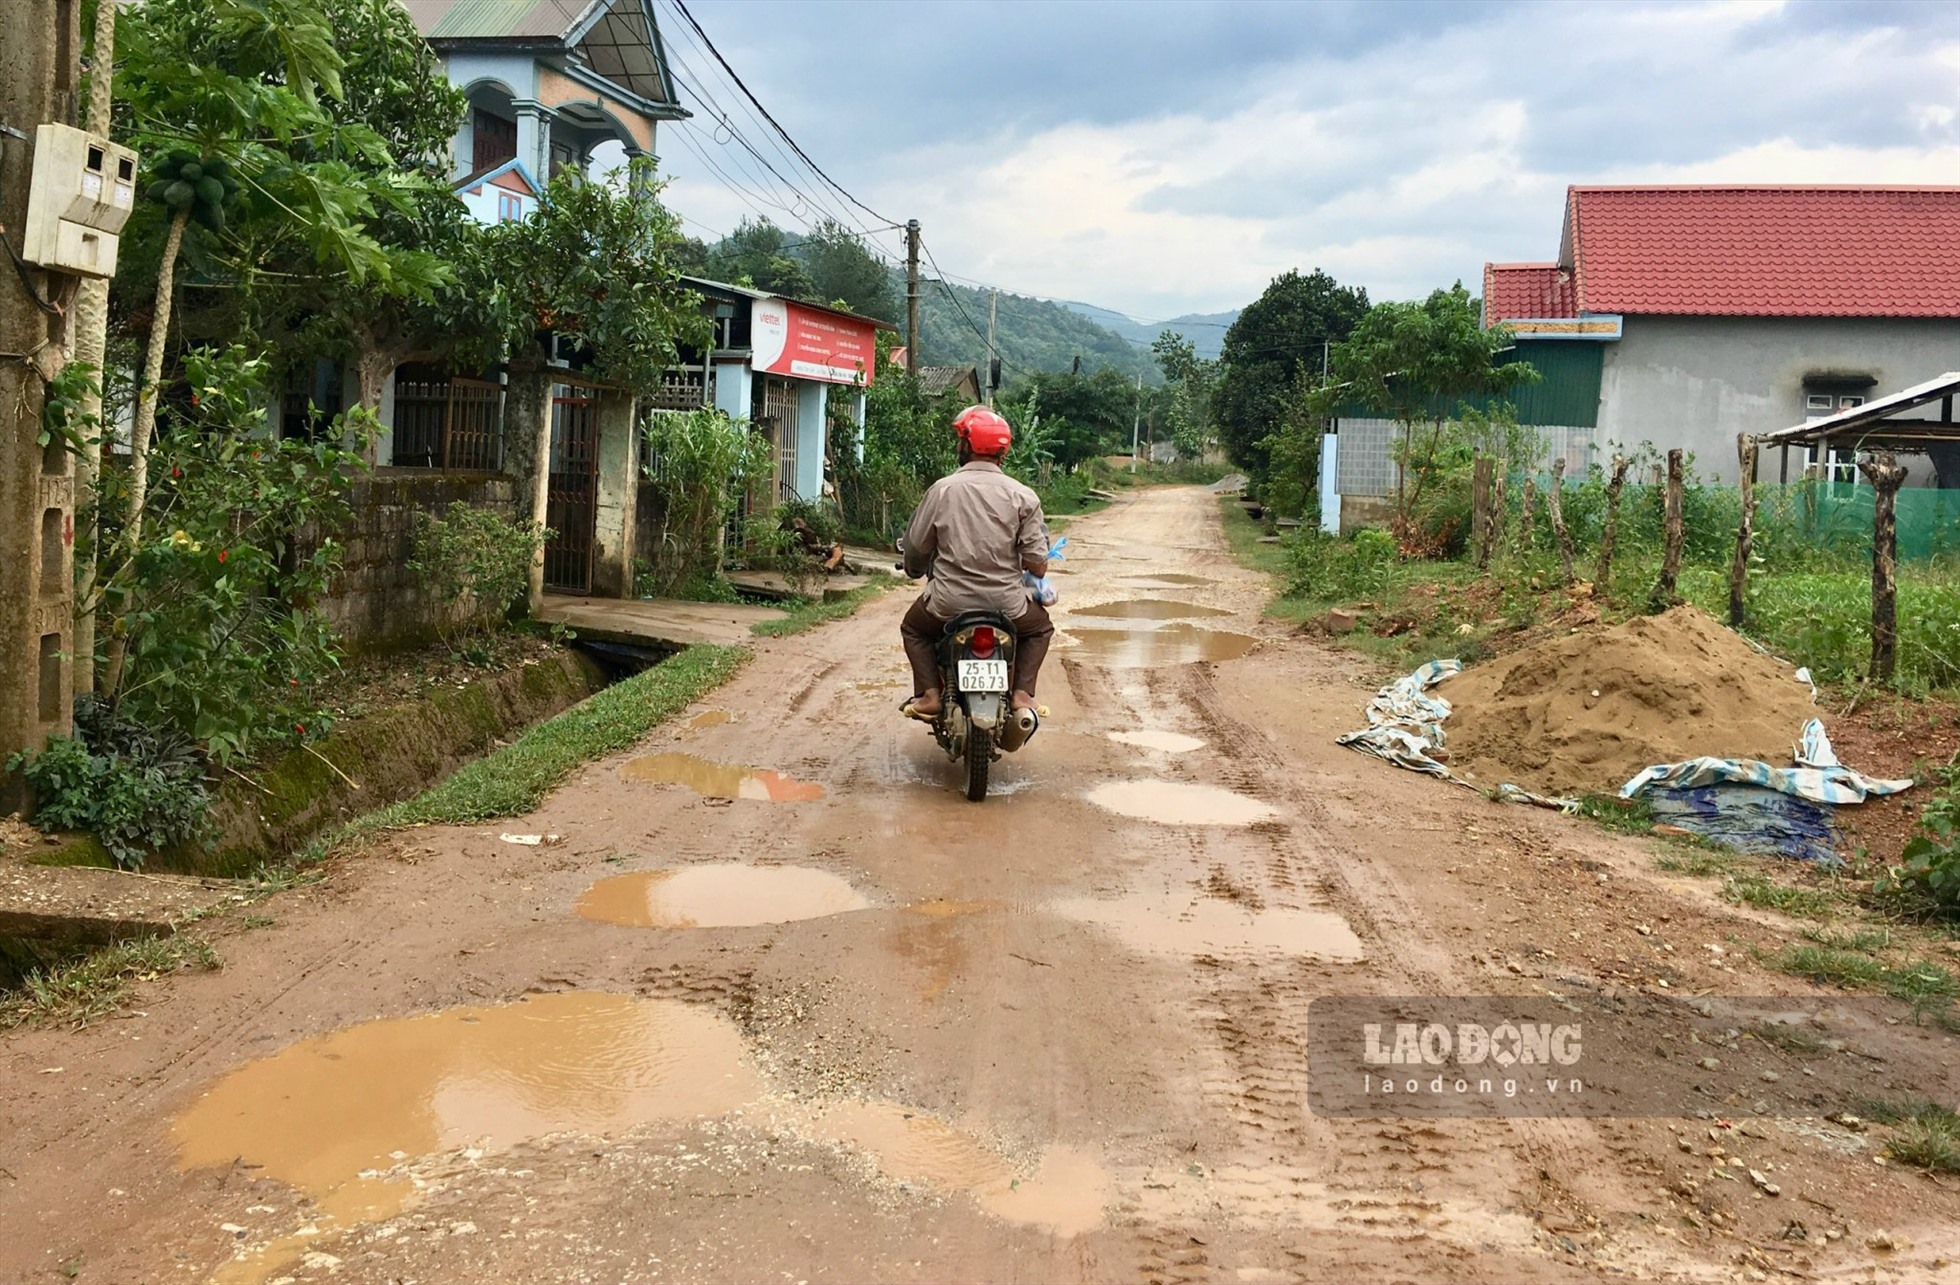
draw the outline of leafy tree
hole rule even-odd
[[[232,229],[271,224],[306,243],[315,267],[343,273],[351,282],[388,281],[405,290],[425,288],[440,274],[428,260],[394,258],[368,234],[364,224],[385,184],[368,181],[388,164],[387,144],[373,128],[337,119],[322,103],[343,98],[342,64],[327,17],[316,0],[153,0],[124,14],[120,35],[122,115],[132,142],[151,162],[147,195],[134,220],[136,244],[144,244],[144,227],[161,228],[148,338],[131,434],[131,456],[123,530],[125,569],[134,568],[142,540],[148,485],[148,462],[172,314],[178,256],[188,240],[211,263],[242,240]],[[127,631],[119,631],[111,642],[107,685],[112,693],[122,671]]]
[[[706,277],[792,298],[814,299],[817,288],[809,268],[791,249],[792,239],[785,231],[766,218],[751,220],[745,218],[732,233],[707,251]]]
[[[898,533],[930,483],[956,467],[955,441],[950,422],[960,408],[950,394],[926,395],[919,381],[888,361],[896,342],[888,332],[878,332],[878,376],[867,390],[862,459],[852,449],[839,449],[834,460],[840,503],[847,527],[883,543]],[[842,437],[832,434],[842,448]]]
[[[1152,343],[1152,351],[1165,378],[1167,390],[1161,409],[1174,446],[1182,457],[1195,460],[1204,456],[1213,438],[1212,405],[1220,363],[1199,357],[1192,343],[1179,334],[1166,330]]]
[[[1214,409],[1220,440],[1229,458],[1249,473],[1257,484],[1263,484],[1270,469],[1268,438],[1286,418],[1303,374],[1318,379],[1326,351],[1347,336],[1369,307],[1365,289],[1343,286],[1322,270],[1303,275],[1292,270],[1274,279],[1259,299],[1247,307],[1226,333],[1221,360],[1224,368],[1215,390]]]
[[[1038,372],[1018,382],[1001,397],[1002,408],[1018,432],[1033,429],[1036,412],[1017,408],[1036,407],[1047,453],[1066,472],[1073,472],[1082,462],[1120,446],[1127,450],[1138,407],[1136,385],[1117,371],[1106,367],[1087,375],[1071,372]]]
[[[1401,427],[1396,498],[1397,535],[1404,535],[1428,485],[1446,469],[1447,431],[1466,398],[1500,393],[1539,377],[1529,362],[1496,363],[1497,356],[1512,344],[1508,327],[1483,328],[1477,302],[1459,282],[1449,289],[1436,289],[1422,302],[1386,303],[1374,306],[1332,354],[1334,384],[1316,396],[1317,409],[1329,414],[1338,402],[1358,403],[1395,419]]]
[[[596,379],[632,387],[653,385],[677,358],[680,345],[699,347],[709,342],[709,322],[699,313],[700,297],[680,284],[674,256],[681,241],[677,217],[660,204],[651,159],[634,159],[628,183],[622,187],[586,181],[568,171],[552,181],[542,195],[538,212],[528,220],[502,223],[489,230],[483,253],[466,265],[465,287],[492,309],[515,363],[535,367],[542,362],[541,340],[552,334],[582,350]]]
[[[826,220],[804,239],[793,251],[809,271],[815,298],[847,307],[853,313],[898,323],[903,315],[902,301],[888,266],[868,249],[860,237],[835,221]]]

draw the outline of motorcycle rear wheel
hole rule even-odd
[[[989,770],[993,754],[994,733],[991,729],[969,728],[965,747],[966,767],[966,797],[973,802],[984,801],[988,787]]]

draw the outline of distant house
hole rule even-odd
[[[1576,186],[1569,188],[1559,253],[1555,261],[1485,265],[1484,323],[1511,325],[1523,348],[1568,350],[1550,394],[1595,392],[1594,448],[1683,447],[1693,452],[1701,474],[1733,483],[1738,477],[1736,434],[1768,432],[1858,406],[1875,390],[1908,387],[1960,366],[1960,187]],[[1844,481],[1854,476],[1850,447],[1808,464]],[[1910,484],[1933,485],[1936,471],[1925,456],[1907,459]]]
[[[979,370],[971,365],[961,366],[921,366],[918,375],[922,391],[929,396],[955,394],[968,406],[982,401]]]

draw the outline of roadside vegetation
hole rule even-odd
[[[219,969],[223,964],[207,941],[180,932],[170,936],[129,940],[82,956],[67,963],[28,972],[19,989],[0,992],[0,1030],[27,1024],[64,1024],[81,1027],[120,1011],[125,1005],[128,989],[133,983],[146,982],[178,971]]]

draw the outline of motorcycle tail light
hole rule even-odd
[[[993,655],[996,645],[996,633],[991,627],[981,626],[975,629],[971,639],[970,648],[973,655],[978,658],[986,658]]]

